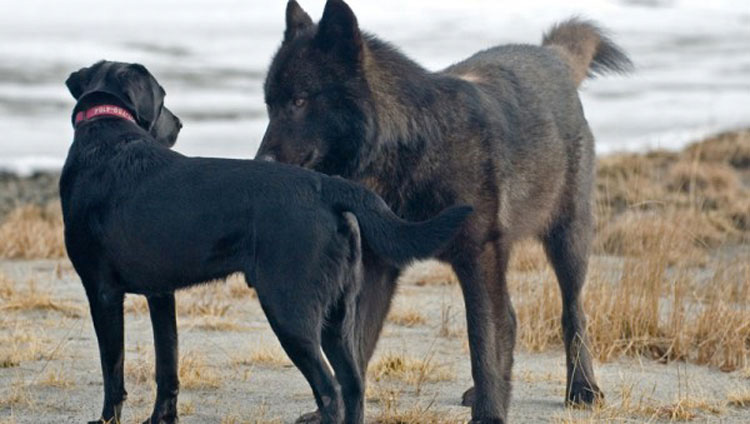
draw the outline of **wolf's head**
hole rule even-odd
[[[295,1],[291,0],[287,6],[284,40],[271,65],[265,84],[265,96],[270,122],[256,157],[299,165],[330,174],[348,175],[357,167],[365,141],[369,139],[372,126],[370,94],[364,75],[364,39],[354,14],[347,4],[340,0],[328,0],[320,23],[314,24],[309,16]]]

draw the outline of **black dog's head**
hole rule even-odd
[[[106,61],[100,61],[91,66],[72,73],[66,81],[66,85],[77,102],[73,115],[80,110],[102,102],[113,102],[131,112],[139,126],[150,133],[158,142],[169,147],[174,145],[182,125],[179,119],[163,105],[165,91],[147,69],[143,65]]]
[[[330,174],[348,175],[357,166],[362,146],[372,126],[370,110],[369,89],[364,73],[364,39],[352,10],[342,0],[329,0],[317,26],[295,1],[291,0],[287,5],[286,28],[282,45],[273,60],[265,84],[265,97],[270,121],[257,156],[262,159],[275,160],[311,168]]]

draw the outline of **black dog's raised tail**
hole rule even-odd
[[[400,266],[414,260],[428,258],[436,254],[452,240],[473,210],[471,206],[461,205],[449,207],[433,218],[422,222],[408,222],[396,216],[382,199],[366,189],[341,180],[338,184],[328,184],[324,191],[327,198],[339,209],[351,212],[357,217],[364,241],[377,255],[391,263]]]
[[[611,73],[627,73],[633,70],[633,63],[619,46],[618,46],[607,36],[605,31],[592,22],[575,17],[557,24],[548,32],[544,34],[542,45],[553,49],[570,67],[574,81],[578,87],[587,77]]]

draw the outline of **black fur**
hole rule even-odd
[[[61,177],[60,186],[67,252],[86,290],[99,345],[104,381],[104,403],[101,418],[107,422],[118,422],[126,395],[123,377],[123,301],[126,292],[147,296],[155,336],[157,396],[150,423],[177,422],[178,362],[174,290],[241,272],[254,285],[262,306],[284,349],[309,381],[325,423],[362,422],[364,389],[359,368],[360,360],[353,337],[356,300],[362,287],[361,248],[368,249],[375,256],[394,265],[435,254],[456,232],[472,209],[460,206],[449,209],[431,221],[413,224],[397,218],[375,194],[352,182],[287,165],[253,161],[186,157],[169,149],[180,128],[179,121],[161,105],[165,92],[143,66],[103,61],[72,74],[66,83],[78,101],[75,112],[105,102],[116,102],[137,117],[138,124],[120,118],[100,117],[79,124]],[[321,356],[321,346],[336,373],[335,378]]]
[[[356,16],[342,0],[329,0],[317,27],[307,16],[305,30],[285,39],[272,62],[265,86],[270,121],[257,157],[295,164],[358,181],[375,190],[401,218],[423,219],[454,203],[474,205],[475,213],[439,259],[451,264],[460,281],[465,298],[473,377],[476,389],[465,396],[475,422],[498,423],[507,419],[516,322],[504,275],[514,241],[533,236],[542,241],[560,284],[564,308],[562,320],[568,371],[566,402],[591,403],[602,396],[594,378],[580,297],[585,278],[593,223],[591,208],[594,173],[594,141],[584,116],[576,88],[589,72],[628,70],[631,62],[595,25],[575,19],[561,24],[547,34],[544,46],[514,45],[492,47],[440,72],[428,72],[392,46],[359,30]],[[398,269],[364,252],[365,280],[357,321],[363,371],[373,351],[393,294]],[[298,17],[304,13],[293,0],[290,7]]]

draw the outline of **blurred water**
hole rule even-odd
[[[69,116],[74,103],[63,83],[70,72],[102,58],[143,63],[154,73],[168,92],[167,104],[186,124],[176,149],[188,155],[253,157],[267,122],[261,87],[268,63],[279,44],[283,30],[285,0],[132,0],[128,2],[26,0],[22,2],[0,1],[0,167],[25,173],[38,168],[60,168],[72,137]],[[639,150],[657,147],[676,148],[708,132],[750,125],[750,3],[746,0],[572,0],[564,2],[553,0],[450,0],[350,0],[362,27],[401,47],[403,51],[431,69],[438,70],[479,50],[499,43],[518,42],[538,43],[544,30],[554,22],[575,14],[598,20],[632,56],[639,69],[630,77],[612,77],[586,82],[582,92],[587,116],[597,137],[597,151]],[[324,5],[323,0],[299,0],[317,21]]]

